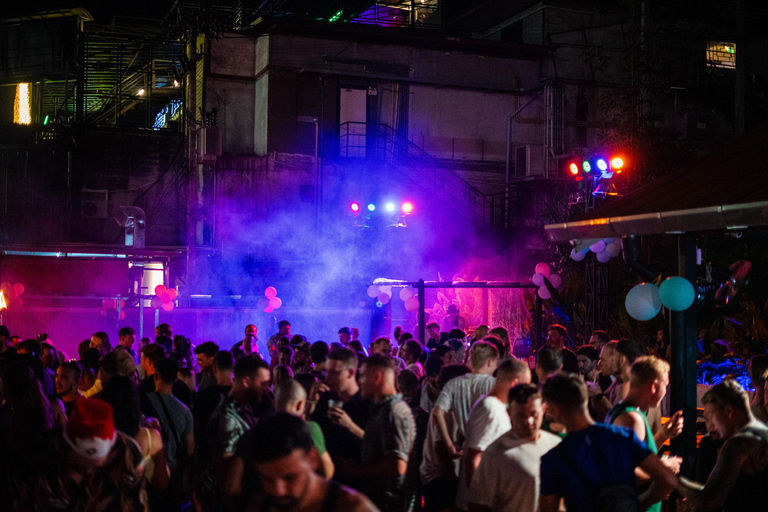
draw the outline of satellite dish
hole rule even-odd
[[[747,260],[740,260],[733,263],[729,268],[729,276],[727,281],[723,283],[719,289],[715,292],[714,299],[716,305],[721,306],[726,305],[740,294],[748,283],[753,264]]]

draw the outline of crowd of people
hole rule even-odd
[[[256,325],[246,325],[243,339],[232,345],[210,340],[195,345],[163,323],[156,328],[154,339],[136,340],[133,328],[122,327],[114,347],[108,334],[100,331],[80,344],[77,358],[67,358],[48,335],[23,340],[0,325],[0,510],[39,511],[337,511],[525,511],[659,511],[671,492],[691,510],[764,510],[761,495],[768,481],[768,428],[763,422],[768,401],[768,356],[760,356],[750,365],[758,390],[752,398],[732,379],[711,387],[702,399],[708,435],[701,441],[693,475],[680,476],[682,460],[666,453],[665,443],[683,431],[683,411],[665,411],[669,420],[661,422],[670,371],[665,346],[651,350],[632,339],[610,340],[605,331],[595,331],[584,346],[569,348],[566,328],[551,324],[546,341],[528,360],[513,357],[506,328],[477,326],[470,335],[457,328],[445,332],[437,322],[427,325],[428,338],[424,344],[398,326],[393,337],[379,337],[364,345],[356,328],[342,327],[335,342],[309,341],[283,319],[267,342],[267,353],[259,354]]]

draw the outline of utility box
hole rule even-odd
[[[198,157],[200,162],[215,162],[216,158],[222,154],[222,137],[221,132],[218,126],[205,126],[197,131],[197,139]]]
[[[522,178],[536,176],[544,176],[543,153],[541,146],[531,145],[524,145],[515,147],[515,178]]]

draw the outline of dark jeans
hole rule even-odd
[[[424,511],[429,512],[439,512],[446,509],[453,508],[457,493],[458,481],[449,479],[447,476],[443,475],[423,486],[424,500]]]

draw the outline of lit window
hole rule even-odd
[[[16,89],[16,94],[14,104],[14,123],[18,124],[29,125],[31,124],[31,111],[30,92],[31,88],[29,83],[18,83]]]
[[[735,68],[735,58],[736,46],[734,43],[720,42],[708,42],[706,56],[708,66],[713,67],[733,69]]]

